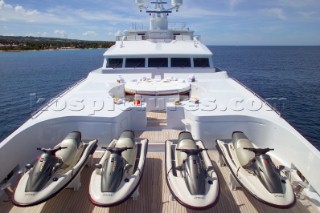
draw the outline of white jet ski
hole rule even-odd
[[[200,210],[212,207],[218,200],[220,190],[219,185],[218,177],[215,171],[206,149],[201,141],[194,141],[194,140],[190,132],[181,132],[177,141],[170,140],[166,141],[166,148],[165,155],[166,162],[165,164],[167,184],[173,196],[179,203],[188,208]]]
[[[37,150],[44,152],[37,160],[34,165],[28,164],[26,166],[26,172],[21,178],[14,192],[13,203],[18,206],[32,206],[44,202],[53,197],[68,185],[78,174],[81,171],[90,155],[92,155],[97,147],[97,140],[93,140],[89,142],[85,142],[81,141],[81,133],[76,131],[75,131],[68,134],[62,142],[53,148],[45,149],[47,148],[37,148]]]
[[[225,163],[227,164],[233,175],[240,185],[258,200],[269,205],[280,208],[289,208],[295,204],[295,196],[289,180],[280,174],[280,170],[276,168],[269,155],[265,154],[273,149],[266,148],[262,149],[255,147],[253,143],[249,140],[243,132],[235,131],[232,135],[232,140],[228,142],[220,140],[217,140],[217,148],[223,158]]]
[[[136,140],[132,131],[124,131],[120,136],[118,140],[113,140],[108,147],[101,147],[106,149],[100,161],[96,166],[96,168],[91,177],[89,188],[90,199],[93,204],[105,207],[109,207],[118,205],[127,200],[136,190],[141,180],[145,163],[148,145],[148,139]]]

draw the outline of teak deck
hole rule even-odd
[[[169,190],[166,184],[164,168],[165,161],[163,152],[148,152],[147,158],[143,177],[139,189],[140,195],[136,201],[130,199],[118,206],[111,208],[104,208],[95,206],[89,202],[88,188],[90,179],[93,168],[85,167],[82,172],[81,177],[82,181],[82,185],[79,191],[74,191],[70,189],[66,189],[50,200],[37,206],[24,208],[13,206],[11,202],[4,202],[0,203],[0,212],[32,213],[37,212],[48,213],[67,212],[65,213],[76,212],[93,212],[97,213],[112,212],[137,212],[135,213],[172,212],[179,213],[186,212],[190,213],[197,212],[182,206],[176,201],[169,201]],[[303,200],[298,199],[295,206],[289,209],[279,209],[271,207],[260,202],[254,198],[242,189],[238,189],[235,191],[231,191],[228,186],[230,175],[230,170],[226,167],[220,167],[217,165],[218,159],[218,152],[212,149],[209,154],[218,175],[220,183],[220,197],[218,203],[212,208],[201,212],[231,212],[235,213],[240,212],[260,212],[269,213],[286,212],[290,213],[317,212],[316,208],[307,199]],[[165,131],[142,131],[136,132],[136,136],[149,138],[149,143],[163,141],[162,138],[170,136],[176,136],[178,131]],[[94,158],[97,162],[101,154],[101,152],[96,152]]]

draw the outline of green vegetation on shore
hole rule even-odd
[[[0,36],[0,51],[19,51],[36,50],[40,50],[63,49],[77,49],[104,48],[108,48],[114,44],[114,42],[100,41],[89,41],[70,39],[56,38],[34,37],[7,36]]]

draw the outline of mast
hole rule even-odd
[[[149,0],[136,0],[136,4],[139,8],[141,13],[144,9],[150,16],[150,30],[168,30],[168,15],[174,10],[178,11],[180,7],[183,3],[183,0],[172,0],[171,3],[172,7],[170,8],[165,8],[164,4],[165,5],[168,4],[167,1],[159,0],[151,1],[148,5]],[[154,5],[153,9],[149,9],[149,4]]]

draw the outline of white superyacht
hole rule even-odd
[[[278,211],[274,208],[289,208],[292,212],[311,211],[320,211],[320,174],[318,170],[320,163],[320,152],[288,123],[265,101],[256,94],[234,79],[228,76],[227,72],[214,67],[212,53],[190,29],[185,26],[168,28],[168,15],[182,7],[182,0],[172,0],[169,9],[166,1],[135,0],[138,8],[150,14],[150,29],[146,30],[130,29],[117,36],[115,45],[105,52],[103,66],[89,73],[87,78],[76,83],[33,114],[31,118],[0,143],[0,193],[1,199],[0,212],[26,210],[38,212],[46,210],[53,205],[56,211],[67,211],[68,206],[79,207],[78,211],[112,211],[104,205],[95,206],[108,201],[94,202],[94,192],[90,191],[91,203],[87,197],[91,175],[104,173],[102,159],[110,159],[112,147],[103,152],[101,147],[116,143],[114,139],[119,137],[126,130],[132,132],[139,144],[146,139],[148,144],[133,162],[143,159],[144,166],[129,165],[128,161],[124,164],[119,187],[131,181],[123,174],[133,168],[139,176],[126,199],[132,196],[125,205],[117,201],[115,210],[128,212],[141,210],[169,212],[173,209],[177,212],[185,212],[186,208],[225,212],[236,211]],[[94,168],[82,168],[71,174],[68,184],[63,184],[60,193],[48,196],[47,202],[35,202],[33,207],[20,207],[27,206],[14,200],[19,178],[34,172],[38,164],[34,160],[41,150],[51,150],[69,148],[57,144],[66,140],[66,135],[75,132],[82,135],[84,145],[91,141],[98,141],[98,148],[89,161],[97,162]],[[49,180],[53,182],[65,178],[63,157],[55,156],[56,158],[48,175]],[[193,188],[189,185],[197,180],[188,179],[193,164],[199,166],[199,172],[196,178],[203,177],[205,184],[201,186],[201,181]],[[63,187],[71,187],[80,191],[70,193]],[[21,197],[30,197],[37,195],[31,192]],[[113,196],[107,191],[100,196]],[[8,200],[12,200],[17,206],[12,205]],[[49,186],[42,183],[42,189]],[[131,142],[136,139],[130,136]],[[59,176],[54,175],[58,170]],[[45,158],[40,157],[39,162]]]

